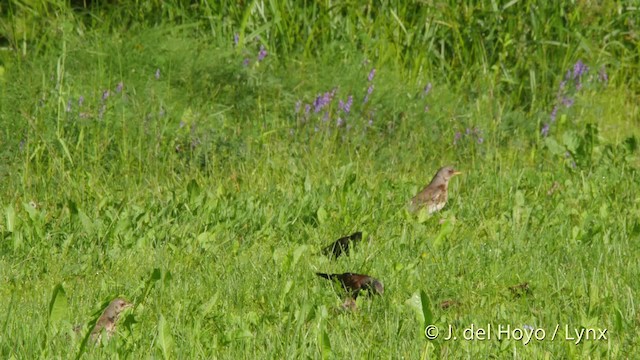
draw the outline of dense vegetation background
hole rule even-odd
[[[196,358],[292,357],[329,358],[505,357],[514,358],[626,358],[634,356],[640,330],[638,263],[640,226],[638,160],[640,72],[640,3],[636,1],[323,1],[11,1],[0,4],[0,339],[1,358],[132,356]],[[341,292],[314,275],[314,271],[368,273],[384,281],[386,292],[380,299],[358,298],[358,311],[341,311]],[[406,213],[407,201],[445,164],[453,164],[465,174],[452,180],[448,207],[433,217]],[[496,339],[469,341],[426,340],[425,325],[458,330],[489,325],[547,331],[545,340]],[[107,301],[121,295],[137,305],[123,317],[116,337],[101,347],[85,346],[84,338]],[[365,242],[350,256],[331,261],[317,253],[322,245],[357,230],[365,231]],[[577,341],[574,330],[607,329],[607,339]],[[550,338],[557,325],[561,326],[557,339]]]

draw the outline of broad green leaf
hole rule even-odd
[[[415,316],[416,314],[416,319],[421,323],[425,323],[425,317],[422,308],[421,294],[419,292],[415,292],[410,298],[405,301],[405,305],[414,310]]]
[[[327,217],[328,216],[326,210],[322,207],[320,207],[317,211],[317,215],[319,223],[322,224],[326,223]]]
[[[299,245],[293,252],[293,258],[291,266],[295,266],[299,260],[302,255],[309,247],[308,245]]]
[[[325,329],[322,329],[319,335],[321,347],[322,355],[322,359],[326,359],[330,357],[332,353],[332,349],[329,336]]]
[[[157,338],[157,345],[161,349],[164,359],[169,359],[172,352],[174,343],[170,328],[167,324],[164,315],[160,314],[157,327],[158,331]]]
[[[562,146],[556,142],[556,140],[550,137],[546,137],[544,140],[545,145],[553,155],[564,155],[566,149]]]
[[[50,328],[54,324],[65,318],[67,314],[68,305],[66,295],[62,284],[57,284],[54,288],[52,296],[49,305],[49,321],[48,321]]]
[[[422,312],[424,319],[425,327],[426,325],[430,325],[432,324],[433,316],[430,308],[431,308],[430,302],[426,294],[422,289],[420,292],[420,295]]]
[[[9,232],[13,232],[15,228],[15,211],[12,205],[8,205],[5,210],[6,211],[7,231]]]

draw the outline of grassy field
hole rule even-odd
[[[0,359],[51,358],[494,358],[535,359],[636,358],[640,329],[640,196],[638,144],[640,133],[639,3],[574,1],[559,5],[536,1],[403,4],[392,2],[219,2],[151,1],[102,7],[46,1],[11,1],[0,10]],[[448,206],[432,217],[407,213],[407,203],[443,165],[453,165],[464,173],[451,181]],[[343,296],[336,285],[314,276],[316,271],[365,273],[380,279],[386,288],[383,297],[358,297],[356,311],[341,310]],[[103,307],[118,295],[136,304],[122,315],[115,337],[99,347],[85,341]],[[364,241],[350,256],[331,260],[318,253],[323,246],[355,231],[364,231]],[[434,341],[424,335],[428,325],[441,331]],[[445,339],[451,325],[457,339]]]

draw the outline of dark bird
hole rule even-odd
[[[355,300],[361,291],[366,291],[373,294],[382,295],[384,292],[384,287],[381,281],[366,275],[350,273],[336,274],[316,273],[316,275],[326,279],[339,281],[346,292]]]
[[[330,245],[322,249],[322,253],[331,258],[337,258],[344,253],[348,254],[353,247],[354,247],[356,243],[362,240],[362,232],[359,231],[349,235],[341,238],[337,240]]]
[[[453,176],[461,174],[461,172],[457,171],[451,166],[447,166],[438,170],[438,171],[429,184],[410,200],[409,209],[412,212],[418,211],[422,208],[426,208],[428,213],[431,214],[440,210],[445,206],[448,198],[448,183]]]

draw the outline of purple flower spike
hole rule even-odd
[[[571,98],[567,97],[563,97],[562,102],[564,106],[568,108],[572,106],[574,104],[574,100]]]
[[[372,94],[372,93],[374,89],[374,85],[372,84],[368,87],[367,92],[368,95]]]
[[[482,144],[484,142],[484,138],[482,137],[478,137],[477,140],[478,144]]]
[[[102,97],[102,101],[106,101],[110,94],[109,90],[104,90]]]
[[[70,100],[68,100],[66,107],[66,112],[71,112],[72,108],[72,101]]]
[[[454,138],[453,144],[455,145],[460,140],[462,136],[462,133],[458,131],[458,132],[455,133]]]
[[[82,107],[85,99],[84,96],[81,95],[78,100],[78,106],[81,107]]]
[[[368,76],[368,80],[369,82],[373,81],[373,80],[375,76],[376,71],[374,67],[370,72]]]
[[[555,105],[550,115],[551,122],[555,122],[557,115],[558,109],[558,105]]]
[[[347,101],[344,105],[343,109],[346,114],[349,114],[351,109],[351,107],[353,103],[353,96],[351,95],[349,95]]]
[[[599,72],[598,77],[599,75],[599,80],[604,83],[608,83],[608,74],[607,74],[605,66],[604,65],[600,68]]]
[[[541,134],[543,137],[547,137],[550,128],[550,124],[546,122],[541,130]]]
[[[268,54],[268,53],[264,47],[264,46],[261,45],[257,60],[259,62],[263,60]]]
[[[308,116],[309,112],[310,112],[311,106],[310,104],[306,104],[305,107],[305,111],[304,109],[305,115],[306,116]]]
[[[423,96],[425,96],[429,93],[432,88],[432,84],[430,83],[428,83],[425,87],[424,89]]]
[[[581,77],[588,71],[588,67],[581,61],[583,60],[578,60],[575,64],[573,70],[573,79],[577,79]]]
[[[247,67],[248,66],[250,62],[249,58],[245,58],[243,61],[243,66]]]
[[[234,35],[234,46],[237,46],[239,42],[239,35],[240,34],[236,33]]]
[[[123,83],[122,81],[118,83],[116,88],[116,92],[119,93],[123,90]]]
[[[155,74],[156,81],[157,80],[161,79],[160,78],[160,70],[161,69],[157,68]]]

